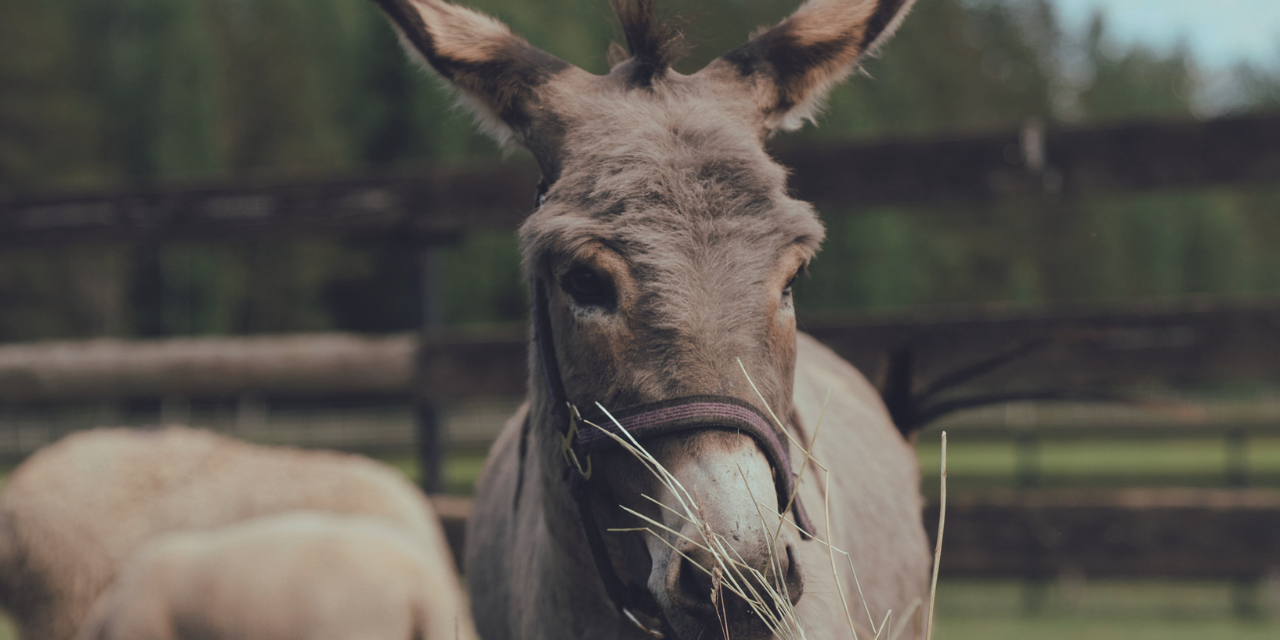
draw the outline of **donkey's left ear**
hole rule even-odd
[[[484,14],[439,0],[374,0],[398,29],[409,49],[421,55],[427,64],[460,91],[476,112],[487,131],[505,145],[513,139],[528,147],[539,157],[538,127],[552,117],[542,99],[543,88],[553,78],[567,71],[586,73],[564,61],[531,45],[510,31],[506,25]]]
[[[816,115],[833,85],[849,75],[863,57],[874,52],[894,33],[916,0],[808,0],[792,15],[773,28],[765,30],[749,42],[714,61],[698,74],[713,78],[728,78],[749,88],[759,105],[766,133],[797,129]]]

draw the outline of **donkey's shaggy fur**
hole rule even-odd
[[[111,587],[99,598],[76,640],[473,640],[477,638],[449,557],[425,553],[422,545],[386,519],[315,512],[295,512],[259,518],[217,529],[173,534],[149,543],[126,566]]]
[[[319,510],[379,517],[404,530],[426,553],[445,558],[449,552],[439,523],[434,518],[425,497],[397,471],[358,456],[251,445],[207,432],[173,427],[155,431],[101,429],[75,434],[39,451],[12,473],[0,495],[0,604],[13,614],[24,640],[67,640],[73,637],[93,602],[141,547],[165,534],[216,527],[291,510]]]
[[[829,384],[836,388],[815,453],[836,471],[832,487],[819,488],[808,478],[801,498],[814,508],[830,496],[835,545],[852,553],[877,620],[889,607],[900,614],[924,594],[930,559],[921,521],[915,458],[862,376],[797,330],[790,284],[817,251],[824,230],[811,206],[788,197],[784,171],[764,151],[765,138],[811,119],[833,84],[844,78],[900,24],[913,0],[810,0],[784,21],[689,76],[671,70],[675,40],[661,33],[651,0],[615,1],[631,56],[600,77],[538,51],[480,14],[437,0],[378,0],[416,53],[457,88],[501,134],[529,148],[542,169],[546,198],[519,230],[525,270],[535,286],[540,332],[530,358],[530,402],[495,445],[479,485],[468,541],[468,578],[480,630],[486,638],[645,637],[613,605],[586,541],[593,526],[607,541],[604,556],[630,596],[618,603],[680,639],[765,638],[770,632],[760,620],[732,615],[739,600],[714,601],[713,580],[695,567],[699,554],[691,524],[650,502],[675,499],[638,461],[623,454],[598,455],[582,503],[566,487],[559,395],[586,409],[599,402],[609,409],[709,395],[774,409],[790,435],[804,441],[816,426],[816,399]],[[784,587],[811,638],[834,637],[846,624],[824,548],[816,540],[800,541],[788,527],[778,539],[773,477],[776,472],[752,439],[731,432],[696,430],[654,439],[644,445],[699,501],[703,520],[727,541],[744,565]],[[657,535],[609,532],[639,524],[619,503],[674,531]],[[740,361],[759,389],[759,398],[741,374]],[[579,504],[596,515],[582,523]],[[717,607],[733,619],[717,621]]]

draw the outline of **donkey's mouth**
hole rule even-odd
[[[734,613],[732,610],[726,613],[716,614],[669,625],[677,640],[772,640],[776,637],[764,622],[751,611]]]
[[[764,640],[774,637],[773,627],[791,627],[792,607],[803,592],[803,581],[797,568],[787,566],[793,554],[789,545],[783,552],[785,559],[774,559],[779,569],[786,573],[784,580],[778,581],[770,570],[767,576],[740,572],[734,581],[724,579],[721,571],[715,567],[710,574],[699,567],[691,566],[698,554],[685,548],[668,561],[665,600],[670,606],[666,616],[679,637],[685,640],[709,639]],[[779,611],[779,605],[788,610]]]

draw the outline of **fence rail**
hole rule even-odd
[[[1071,572],[1094,577],[1221,579],[1261,579],[1280,568],[1280,492],[1272,490],[1130,489],[1101,491],[1066,490],[988,492],[978,495],[952,497],[948,503],[942,570],[948,576],[992,577],[997,576],[1052,577]],[[932,535],[936,534],[937,505],[926,508],[925,521]]]
[[[521,325],[472,332],[438,332],[380,337],[334,334],[127,340],[115,339],[0,345],[0,403],[19,404],[154,397],[231,397],[241,395],[304,397],[395,395],[431,400],[524,394],[527,335]],[[1090,389],[1125,387],[1153,383],[1175,384],[1280,377],[1280,301],[1124,305],[1105,309],[910,313],[890,316],[802,321],[802,327],[872,376],[890,354],[906,351],[915,359],[913,387],[924,389],[947,374],[1000,353],[1025,348],[1025,354],[974,379],[965,389]]]
[[[953,496],[949,499],[940,573],[948,578],[984,577],[1055,578],[1066,574],[1099,578],[1155,578],[1261,580],[1280,570],[1280,490],[1131,489],[1115,491],[1025,491]],[[467,515],[471,505],[467,499],[439,498],[436,503],[456,558],[460,559]],[[938,504],[927,505],[923,516],[931,537],[936,536]]]
[[[530,164],[425,169],[406,173],[190,185],[154,185],[92,193],[0,200],[0,250],[81,243],[151,243],[183,240],[243,242],[280,234],[370,234],[401,239],[419,252],[424,323],[422,334],[382,337],[323,335],[135,341],[107,340],[0,346],[0,405],[119,400],[142,397],[221,397],[242,395],[305,397],[382,394],[413,398],[417,402],[418,446],[427,488],[436,487],[440,463],[439,402],[446,399],[523,394],[525,383],[525,330],[516,326],[475,334],[449,334],[432,325],[439,316],[433,247],[479,229],[513,229],[530,209],[538,171]],[[1240,302],[1207,300],[1101,308],[954,311],[804,321],[802,327],[873,377],[890,366],[891,408],[903,424],[925,421],[917,414],[903,413],[900,394],[941,394],[941,406],[959,406],[957,396],[976,391],[989,399],[1025,397],[1038,391],[1106,390],[1152,384],[1188,384],[1277,377],[1280,372],[1280,301]],[[971,203],[1010,198],[1063,198],[1130,190],[1280,183],[1280,112],[1211,120],[1078,128],[1047,128],[1031,122],[1018,131],[944,139],[883,141],[865,144],[778,149],[775,156],[794,171],[789,186],[801,198],[838,210],[877,204]],[[953,385],[957,371],[970,374],[963,385]]]
[[[800,198],[824,205],[842,207],[892,203],[938,204],[1049,194],[1071,196],[1118,191],[1280,182],[1280,114],[1262,114],[1203,121],[1152,123],[1080,128],[1046,128],[1030,123],[1020,131],[942,139],[896,140],[858,144],[780,148],[774,155],[793,171],[790,186]],[[23,198],[0,202],[0,246],[26,246],[71,243],[138,242],[259,238],[271,234],[358,232],[389,234],[433,243],[483,228],[512,229],[530,209],[539,172],[529,163],[495,167],[426,167],[414,172],[285,180],[257,180],[186,186],[147,186],[94,193]]]

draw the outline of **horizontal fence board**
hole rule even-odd
[[[944,578],[986,577],[1050,578],[1065,574],[1102,578],[1261,579],[1280,566],[1280,490],[1127,489],[1110,491],[1025,491],[952,496],[948,502],[940,574]],[[437,503],[456,558],[460,561],[469,501],[457,498],[446,498]],[[938,505],[932,504],[924,510],[924,521],[931,537],[936,536]]]
[[[1169,122],[1078,128],[1055,128],[938,139],[920,139],[778,149],[774,155],[791,171],[790,186],[799,197],[833,209],[891,203],[937,204],[1050,194],[1076,195],[1131,190],[1280,182],[1280,114],[1272,113],[1201,121]],[[539,171],[529,163],[481,167],[424,167],[416,171],[382,175],[334,176],[302,180],[252,180],[193,186],[148,186],[89,194],[25,198],[0,202],[0,248],[80,242],[142,242],[166,240],[250,240],[273,234],[366,232],[435,241],[484,228],[512,229],[530,211]]]
[[[513,229],[530,210],[539,174],[535,167],[524,164],[455,168],[432,167],[417,171],[378,176],[345,176],[275,181],[247,181],[193,186],[159,185],[72,196],[23,199],[0,203],[0,248],[59,245],[66,243],[155,242],[173,240],[218,240],[247,241],[273,236],[315,234],[374,234],[432,242],[446,241],[470,231],[486,229]]]
[[[1280,490],[1156,489],[1111,490],[1008,491],[949,498],[941,567],[943,577],[1052,577],[1066,573],[1115,578],[1259,579],[1280,567]],[[926,508],[925,522],[931,536],[936,535],[937,505]]]
[[[131,340],[112,339],[0,345],[0,402],[13,404],[140,397],[224,397],[248,394],[268,396],[416,395],[429,400],[524,394],[526,379],[526,332],[520,325],[482,331],[439,333],[421,339],[412,333],[383,337],[331,334]],[[945,374],[1029,341],[1046,340],[1043,348],[973,381],[963,389],[1085,389],[1280,377],[1280,301],[1248,302],[1193,302],[1162,305],[1133,304],[1093,310],[935,312],[803,322],[802,327],[873,377],[889,352],[909,348],[916,356],[919,388]]]
[[[1009,442],[1027,438],[1043,441],[1063,442],[1101,440],[1132,440],[1137,441],[1183,439],[1209,439],[1220,441],[1225,437],[1280,437],[1280,421],[1217,421],[1183,420],[1173,417],[1159,423],[1143,424],[1095,422],[1084,424],[1059,425],[994,426],[984,425],[947,426],[946,430],[953,442]],[[936,438],[937,428],[931,428],[919,438]]]
[[[1176,302],[1130,303],[1111,306],[1065,306],[1021,310],[999,309],[946,309],[850,319],[803,321],[800,326],[870,375],[880,370],[887,354],[907,349],[913,356],[918,389],[952,372],[1034,343],[1028,353],[980,377],[968,385],[1008,390],[1052,390],[1111,389],[1149,384],[1193,384],[1211,381],[1280,377],[1280,300],[1251,300],[1191,299]]]
[[[1206,121],[1164,122],[1081,128],[1044,129],[1026,128],[1022,131],[951,139],[887,141],[870,144],[795,149],[778,154],[782,162],[792,169],[791,185],[801,198],[827,205],[911,203],[923,204],[986,200],[1049,193],[1069,196],[1120,191],[1280,182],[1280,114],[1263,114]],[[1027,156],[1040,156],[1035,166],[1028,167]]]
[[[139,340],[103,339],[8,345],[0,347],[0,401],[12,403],[170,396],[203,397],[234,396],[246,394],[323,396],[330,394],[406,394],[414,378],[414,353],[418,346],[417,336],[366,337],[344,334],[296,335]]]

